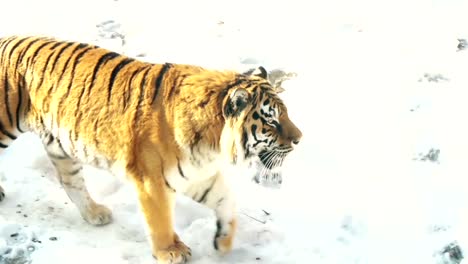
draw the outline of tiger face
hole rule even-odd
[[[263,68],[259,68],[261,73],[249,75],[246,86],[237,88],[231,93],[225,107],[225,111],[227,119],[227,130],[232,130],[234,135],[241,135],[234,139],[233,148],[234,146],[233,156],[236,161],[242,160],[251,167],[255,169],[253,180],[258,183],[266,185],[271,184],[280,184],[282,181],[281,169],[283,162],[286,157],[300,141],[302,133],[290,119],[285,105],[278,95],[277,89],[268,80],[266,72]]]

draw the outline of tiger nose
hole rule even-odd
[[[290,139],[293,145],[298,145],[302,137],[302,133],[300,131],[296,131],[298,132],[294,135],[290,137]]]

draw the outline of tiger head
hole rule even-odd
[[[301,132],[290,119],[285,105],[278,95],[282,88],[268,80],[268,74],[262,66],[255,71],[249,71],[239,76],[237,80],[228,91],[223,102],[223,114],[226,122],[222,134],[222,148],[226,151],[232,162],[237,164],[241,162],[255,168],[254,182],[264,184],[280,184],[282,180],[281,167],[285,158],[299,142],[302,136]]]

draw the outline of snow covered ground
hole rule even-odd
[[[0,34],[44,34],[63,38],[90,42],[152,62],[192,63],[219,69],[246,69],[258,65],[297,73],[297,78],[284,83],[286,91],[282,94],[293,120],[303,131],[304,139],[285,165],[284,182],[280,189],[262,188],[243,179],[236,186],[239,203],[239,230],[233,253],[225,257],[218,256],[212,247],[215,219],[213,213],[182,197],[177,201],[176,228],[182,239],[193,249],[193,263],[243,263],[398,264],[421,263],[428,264],[457,263],[456,247],[451,251],[452,259],[441,252],[454,241],[463,252],[468,252],[468,156],[468,127],[465,123],[468,110],[468,50],[457,50],[458,38],[468,38],[468,2],[460,0],[368,1],[325,0],[303,1],[225,1],[203,0],[197,1],[113,0],[91,1],[25,0],[5,1],[1,3]],[[91,227],[84,222],[57,183],[54,171],[36,137],[25,133],[0,159],[0,180],[7,193],[7,199],[0,204],[0,264],[103,263],[153,263],[136,202],[131,188],[102,171],[86,167],[88,184],[96,199],[114,209],[114,223],[104,227]]]

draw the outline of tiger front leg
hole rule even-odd
[[[191,249],[182,242],[174,231],[173,224],[173,217],[175,193],[166,183],[163,175],[153,175],[153,177],[143,176],[134,178],[139,200],[144,217],[146,221],[152,245],[153,256],[157,259],[158,264],[177,264],[186,263],[191,257]]]
[[[196,187],[196,191],[192,198],[199,203],[203,204],[214,210],[217,218],[216,225],[216,231],[213,242],[214,248],[220,253],[225,254],[231,251],[237,226],[236,212],[234,199],[222,175],[218,174],[211,179]]]

